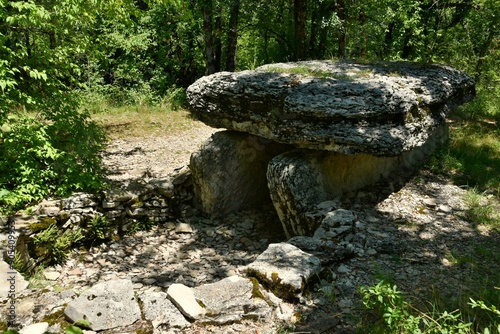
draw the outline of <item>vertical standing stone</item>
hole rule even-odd
[[[195,202],[202,210],[206,214],[214,218],[221,217],[229,213],[258,206],[270,201],[267,186],[266,172],[268,164],[272,157],[281,153],[288,147],[257,136],[233,131],[216,132],[201,148],[198,152],[193,153],[190,160],[190,168],[192,172],[195,197]]]

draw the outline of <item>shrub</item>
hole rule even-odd
[[[104,133],[94,122],[90,121],[88,113],[77,111],[78,101],[72,97],[62,101],[37,114],[19,113],[9,115],[0,126],[0,179],[0,204],[9,209],[18,209],[29,203],[52,195],[63,196],[73,191],[90,191],[98,189],[103,185],[101,166],[101,158],[99,153],[105,142]]]
[[[444,311],[442,312],[425,313],[417,309],[404,299],[402,292],[397,289],[396,285],[391,285],[381,280],[377,285],[370,287],[361,287],[360,291],[363,296],[363,305],[369,310],[375,313],[375,319],[370,324],[362,323],[363,327],[370,327],[370,333],[412,333],[443,334],[454,333],[458,334],[467,333],[474,333],[473,324],[468,322],[464,322],[461,314],[458,310],[451,312]],[[469,305],[475,308],[479,308],[493,313],[496,317],[490,325],[484,328],[483,333],[491,333],[489,328],[500,321],[500,311],[494,306],[487,306],[484,302],[471,299]],[[498,332],[500,334],[500,325],[496,325]]]

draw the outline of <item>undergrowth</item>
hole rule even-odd
[[[486,333],[500,333],[500,311],[493,305],[489,305],[481,301],[470,299],[468,304],[471,309],[478,309],[491,315],[491,322],[486,326],[476,330],[473,321],[467,321],[458,309],[450,312],[434,309],[428,312],[423,312],[406,300],[402,292],[398,290],[396,285],[392,285],[384,281],[380,281],[377,285],[370,287],[361,287],[360,291],[363,297],[363,305],[372,313],[366,313],[362,328],[360,333],[408,333],[443,334],[454,333],[459,334]]]
[[[461,271],[462,278],[453,295],[446,294],[438,289],[430,292],[425,301],[408,301],[404,292],[397,289],[390,279],[380,278],[380,282],[375,286],[359,288],[366,309],[359,325],[359,333],[462,333],[481,334],[500,333],[500,273],[497,268],[500,261],[500,246],[486,237],[485,241],[468,242],[464,239],[461,247],[452,249],[445,255],[447,261]],[[463,218],[470,222],[472,228],[484,227],[496,236],[500,229],[500,88],[489,90],[479,87],[477,99],[462,107],[452,116],[454,120],[450,129],[450,142],[432,157],[426,167],[433,173],[445,175],[455,184],[467,190],[464,200],[468,208],[463,214]]]
[[[32,112],[21,111],[11,114],[0,121],[0,182],[0,211],[11,211],[20,209],[33,202],[52,196],[64,196],[74,191],[89,191],[100,189],[103,185],[100,152],[105,142],[104,132],[89,118],[89,114],[83,111],[78,113],[76,99],[68,99],[42,112]]]

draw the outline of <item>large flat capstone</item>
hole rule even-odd
[[[423,145],[436,128],[444,123],[446,114],[455,106],[471,99],[474,95],[474,80],[466,74],[447,66],[437,65],[423,65],[406,62],[390,62],[371,64],[360,64],[349,62],[317,61],[265,65],[255,70],[234,73],[222,72],[201,78],[188,88],[187,92],[191,112],[195,117],[211,126],[249,133],[281,143],[291,144],[301,148],[334,151],[346,154],[366,153],[378,156],[393,156]]]

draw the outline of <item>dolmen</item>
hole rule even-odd
[[[343,61],[304,61],[266,65],[256,69],[239,72],[221,72],[201,78],[188,88],[187,93],[190,111],[195,118],[212,127],[227,129],[216,133],[191,157],[190,166],[193,177],[195,201],[204,214],[214,217],[221,217],[229,213],[259,206],[271,200],[281,221],[287,237],[313,235],[320,222],[310,213],[325,203],[333,203],[344,195],[380,182],[389,181],[396,175],[415,172],[436,147],[448,138],[446,117],[455,107],[472,99],[475,94],[475,81],[466,74],[447,66],[418,64],[407,62],[385,62],[368,64]]]

